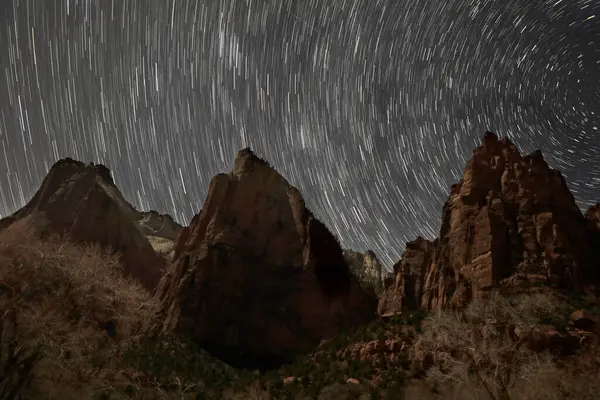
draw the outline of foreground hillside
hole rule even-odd
[[[95,246],[80,246],[53,238],[39,239],[27,232],[0,235],[0,266],[2,330],[0,398],[16,400],[19,392],[26,399],[179,399],[183,398],[238,399],[331,399],[470,398],[472,392],[479,399],[595,399],[600,388],[600,353],[597,346],[598,303],[589,298],[572,296],[544,288],[514,297],[493,296],[489,300],[473,302],[464,312],[415,313],[374,321],[369,324],[349,330],[323,343],[312,352],[287,365],[265,372],[236,370],[210,356],[206,352],[182,338],[158,338],[144,334],[143,324],[151,319],[155,303],[142,286],[121,276],[117,258]]]
[[[299,191],[266,162],[245,148],[236,155],[231,172],[213,177],[203,207],[186,227],[179,226],[167,215],[137,211],[124,199],[106,167],[67,159],[55,163],[30,203],[0,223],[0,399],[439,399],[596,399],[600,388],[600,301],[600,206],[592,207],[583,215],[559,172],[550,168],[539,151],[523,157],[513,143],[488,132],[466,166],[462,180],[452,187],[443,209],[439,237],[432,241],[420,237],[409,243],[390,276],[385,277],[374,252],[359,253],[342,249],[336,237],[308,210]]]

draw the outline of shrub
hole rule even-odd
[[[0,232],[0,280],[2,287],[0,294],[0,313],[3,317],[3,338],[6,339],[7,323],[14,330],[8,343],[3,343],[3,355],[25,367],[17,370],[28,377],[10,378],[12,382],[29,382],[29,385],[20,385],[19,392],[28,392],[27,397],[44,398],[82,398],[82,383],[91,381],[97,371],[106,367],[118,349],[115,343],[138,333],[143,323],[151,317],[155,308],[151,296],[138,284],[122,275],[122,268],[117,255],[93,245],[76,245],[64,238],[54,237],[39,238],[33,230],[12,226]],[[4,350],[12,347],[20,351],[6,355]],[[7,315],[15,315],[11,324]],[[90,385],[84,390],[92,390]]]
[[[527,348],[524,341],[511,332],[511,327],[518,326],[524,329],[532,329],[542,315],[551,314],[558,308],[551,298],[544,295],[515,298],[511,300],[494,294],[488,300],[478,300],[471,303],[464,312],[448,311],[434,312],[424,320],[422,326],[423,330],[412,350],[414,359],[425,364],[430,363],[428,374],[429,380],[444,387],[458,388],[478,399],[485,398],[502,400],[511,398],[511,390],[523,383],[538,380],[547,375],[557,376],[557,367],[550,355],[535,353]]]
[[[6,400],[18,399],[21,392],[31,379],[32,371],[40,357],[39,349],[25,349],[19,345],[19,336],[15,311],[9,311],[4,314],[0,320],[0,398]]]

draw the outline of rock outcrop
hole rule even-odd
[[[507,138],[501,139],[491,132],[487,132],[480,147],[476,148],[464,171],[463,180],[451,187],[451,192],[443,207],[440,235],[433,246],[422,240],[410,245],[395,270],[395,280],[387,289],[379,304],[379,314],[399,313],[402,308],[416,306],[427,310],[446,307],[462,307],[472,299],[482,297],[493,288],[517,288],[532,285],[547,285],[581,292],[597,289],[600,278],[600,243],[596,232],[600,232],[600,207],[592,207],[584,217],[560,172],[550,168],[539,150],[523,157]],[[413,262],[420,266],[413,274]]]
[[[147,212],[138,212],[138,222],[145,234],[151,236],[168,239],[176,242],[183,227],[176,222],[174,220],[170,215],[158,213],[157,211],[152,210]]]
[[[600,203],[589,208],[585,214],[585,217],[588,222],[588,230],[595,232],[600,232]]]
[[[203,209],[182,232],[177,243],[173,262],[157,291],[161,305],[154,331],[185,335],[230,364],[256,368],[272,366],[289,360],[298,353],[309,351],[323,339],[334,335],[345,327],[367,322],[376,316],[376,299],[365,292],[351,273],[336,238],[306,207],[300,193],[264,161],[255,156],[248,148],[238,152],[232,172],[213,177]]]
[[[141,212],[136,210],[135,214],[138,225],[139,224],[155,252],[159,255],[164,258],[167,263],[171,261],[174,255],[176,242],[183,228],[168,214],[161,214],[154,210]]]
[[[400,261],[394,265],[393,269],[394,279],[386,285],[385,290],[379,300],[378,309],[378,314],[383,317],[388,317],[396,314],[400,314],[403,310],[413,310],[421,306],[422,286],[426,274],[431,264],[435,246],[433,243],[419,236],[416,240],[407,243]]]
[[[41,234],[68,234],[72,240],[82,243],[96,243],[120,253],[126,273],[139,280],[150,290],[155,289],[162,275],[164,264],[163,259],[156,254],[136,221],[135,210],[123,197],[119,190],[115,185],[108,168],[103,165],[86,164],[67,158],[55,163],[43,181],[41,187],[27,204],[15,213],[0,222],[0,227],[10,229],[18,229],[20,225],[32,226]]]
[[[598,281],[598,258],[587,231],[587,223],[576,203],[561,173],[550,168],[539,150],[523,157],[507,138],[501,140],[489,131],[483,139],[483,144],[474,150],[472,158],[467,164],[462,181],[452,187],[451,193],[444,206],[440,235],[433,260],[424,284],[422,306],[427,309],[449,306],[461,306],[510,278],[510,284],[547,284],[579,291]]]
[[[383,267],[373,251],[369,250],[363,253],[350,250],[343,250],[344,257],[351,271],[357,278],[363,287],[364,288],[373,292],[376,296],[380,295],[383,289]]]

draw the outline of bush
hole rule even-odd
[[[23,389],[30,381],[33,369],[40,358],[40,353],[38,348],[31,350],[25,349],[19,345],[18,329],[15,312],[7,311],[0,320],[0,398],[6,400],[18,399]]]
[[[434,312],[424,320],[422,326],[423,330],[412,350],[414,359],[425,365],[429,364],[428,377],[430,381],[447,388],[459,389],[477,399],[485,398],[502,400],[512,398],[511,390],[515,391],[525,382],[530,383],[549,375],[558,376],[558,368],[549,354],[536,353],[527,348],[525,342],[514,334],[514,327],[518,326],[522,329],[532,329],[543,315],[551,315],[560,307],[547,295],[522,296],[511,300],[494,294],[490,299],[473,301],[464,312],[446,311]]]
[[[81,398],[89,390],[93,391],[93,386],[82,384],[92,380],[98,371],[108,366],[117,350],[115,343],[138,333],[143,325],[153,314],[155,306],[151,296],[138,284],[122,276],[123,269],[117,255],[93,245],[78,245],[59,237],[48,237],[41,240],[34,231],[14,225],[0,232],[0,312],[3,328],[3,360],[7,358],[24,367],[12,370],[28,376],[8,377],[3,374],[3,381],[20,382],[18,390],[33,398]],[[6,329],[10,327],[13,331],[8,338]],[[12,322],[7,316],[14,315]]]

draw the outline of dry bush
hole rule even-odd
[[[529,350],[524,341],[512,334],[510,327],[518,326],[522,329],[532,329],[541,318],[557,311],[560,307],[550,295],[538,294],[510,300],[495,294],[488,299],[475,301],[462,312],[452,311],[442,311],[434,312],[423,321],[423,332],[417,339],[412,350],[414,359],[424,364],[431,363],[428,373],[428,380],[437,384],[446,392],[452,392],[456,398],[491,399],[523,398],[515,394],[525,386],[543,381],[548,377],[561,376],[557,366],[550,355],[537,353]]]
[[[30,383],[33,369],[40,358],[40,352],[38,348],[30,349],[26,349],[21,346],[18,334],[18,328],[16,320],[16,312],[10,311],[3,314],[0,320],[0,398],[4,400],[9,400],[18,399],[22,391]]]
[[[224,400],[271,400],[272,398],[267,390],[263,389],[259,384],[255,383],[250,385],[243,390],[239,391],[233,390],[226,391],[223,395]]]
[[[75,393],[79,384],[94,377],[97,371],[107,367],[117,348],[116,342],[136,334],[154,311],[155,305],[150,295],[138,284],[122,276],[122,268],[118,256],[93,245],[77,245],[60,237],[45,237],[42,241],[32,230],[11,227],[0,232],[0,316],[15,315],[17,331],[12,336],[18,338],[18,346],[27,351],[38,351],[41,358],[34,368],[28,397],[43,398],[81,398],[81,393]]]

